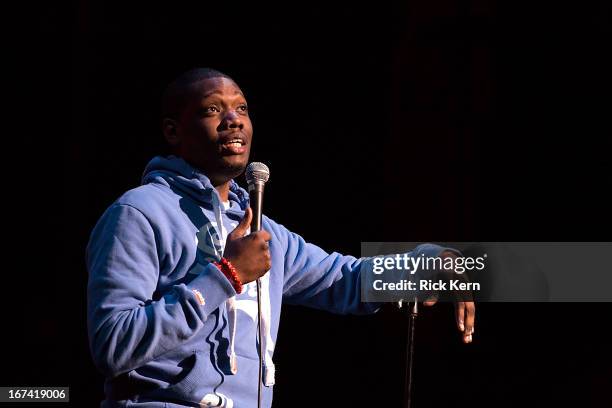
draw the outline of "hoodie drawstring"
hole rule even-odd
[[[269,387],[275,384],[275,367],[272,360],[273,344],[270,333],[271,307],[269,293],[269,273],[266,273],[261,279],[261,295],[262,313],[261,322],[264,335],[262,340],[264,353],[263,370],[263,382],[265,386]]]

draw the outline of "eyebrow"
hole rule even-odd
[[[208,92],[203,95],[202,94],[202,99],[204,99],[213,95],[218,94],[222,94],[222,92],[218,90],[216,90],[214,91]],[[238,90],[233,94],[235,95],[239,95],[245,98],[244,94],[239,90]]]

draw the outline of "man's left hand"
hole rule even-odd
[[[474,332],[475,314],[475,303],[471,301],[458,300],[455,304],[455,311],[457,327],[462,334],[463,343],[471,343]],[[456,254],[450,251],[444,251],[440,256],[443,258],[456,257]],[[426,306],[432,306],[437,302],[437,298],[431,298],[422,303]]]

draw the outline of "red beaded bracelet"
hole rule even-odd
[[[221,271],[228,279],[231,283],[235,290],[238,294],[242,293],[243,288],[242,283],[239,278],[237,272],[236,268],[232,265],[230,261],[225,258],[221,258],[220,262],[214,262],[214,265],[218,267]]]

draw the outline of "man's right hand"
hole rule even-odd
[[[263,230],[246,235],[252,219],[252,211],[250,207],[246,209],[244,217],[232,232],[228,235],[223,256],[235,267],[239,278],[243,284],[253,281],[264,275],[271,267],[271,258],[268,241],[271,241],[271,236],[268,232]]]

